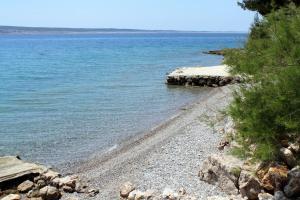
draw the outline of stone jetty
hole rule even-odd
[[[170,85],[175,85],[196,86],[200,86],[217,87],[224,86],[228,84],[238,83],[241,82],[241,78],[237,76],[232,76],[229,72],[228,66],[224,65],[218,65],[220,66],[200,67],[187,67],[179,68],[167,75],[167,78],[166,83]]]

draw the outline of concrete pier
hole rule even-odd
[[[223,86],[228,84],[237,83],[241,82],[241,81],[240,77],[233,76],[229,73],[228,66],[224,65],[218,65],[220,66],[202,67],[185,67],[177,69],[169,74],[167,76],[167,81],[166,79],[167,84],[172,85],[198,86],[202,86],[215,87]]]

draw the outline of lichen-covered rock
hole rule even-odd
[[[132,193],[133,189],[134,191],[135,189],[134,183],[133,185],[131,182],[128,182],[124,183],[122,186],[121,184],[120,191],[120,196],[124,198],[128,197],[131,191]]]
[[[296,163],[296,159],[292,151],[287,148],[281,148],[280,151],[280,155],[281,157],[288,166],[292,168],[293,167],[295,167]]]
[[[252,172],[246,170],[242,170],[242,171],[239,178],[239,187],[242,197],[246,197],[250,200],[254,200],[258,199],[258,194],[261,192],[262,188],[258,179]]]
[[[6,196],[1,199],[2,200],[20,200],[21,198],[22,197],[18,194],[10,194]]]
[[[61,193],[60,192],[56,187],[50,186],[46,186],[40,189],[40,196],[45,200],[55,200],[60,198],[61,197]]]
[[[276,165],[278,166],[273,166],[269,168],[266,174],[265,174],[260,182],[261,182],[262,187],[268,191],[274,191],[275,189],[279,190],[286,184],[287,180],[288,169],[286,166],[280,165]]]
[[[241,171],[241,167],[244,163],[242,161],[232,156],[228,155],[216,155],[216,154],[209,157],[208,158],[203,164],[199,173],[199,175],[200,179],[211,184],[217,185],[219,187],[226,193],[231,195],[231,194],[235,195],[239,193],[238,190],[238,181]]]
[[[18,184],[17,190],[22,193],[25,193],[29,191],[34,187],[34,183],[32,181],[28,180],[25,181],[19,185]]]
[[[300,195],[300,169],[299,165],[288,172],[288,183],[284,188],[284,193],[285,193],[287,197],[299,197]]]

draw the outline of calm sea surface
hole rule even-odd
[[[66,162],[72,162],[86,157],[96,152],[108,149],[127,137],[139,134],[169,117],[177,111],[179,107],[199,97],[204,89],[194,88],[189,89],[178,87],[169,87],[164,84],[166,73],[180,66],[207,65],[217,65],[222,61],[222,57],[202,54],[202,51],[241,46],[246,38],[246,34],[196,33],[176,33],[134,34],[67,35],[36,35],[0,36],[0,156],[17,154],[26,159],[56,166]]]

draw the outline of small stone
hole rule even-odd
[[[135,188],[135,187],[131,182],[127,182],[123,184],[120,188],[120,196],[124,198],[128,197],[129,193],[133,191]]]
[[[168,188],[165,188],[162,195],[163,198],[169,200],[174,200],[178,198],[179,197],[178,193],[176,193],[172,190]]]
[[[20,200],[21,198],[22,197],[18,194],[10,194],[1,199],[2,200]]]
[[[25,195],[29,198],[36,198],[40,197],[40,192],[38,188],[35,188],[31,190]]]
[[[281,148],[280,151],[280,155],[281,157],[289,167],[294,167],[296,164],[296,159],[294,155],[291,150],[290,150],[286,148]]]
[[[68,186],[72,188],[75,188],[76,184],[76,181],[77,177],[67,176],[66,177],[60,178],[59,181],[59,186],[61,187],[65,185],[66,186]]]
[[[296,197],[300,196],[300,169],[299,165],[288,172],[288,183],[284,188],[284,193],[289,197]]]
[[[18,184],[17,190],[22,193],[25,193],[29,191],[33,188],[34,184],[32,181],[28,180],[25,181],[19,185]]]
[[[72,193],[76,190],[75,189],[69,186],[65,185],[62,187],[62,189],[63,191],[68,193]]]
[[[39,188],[41,188],[45,186],[46,186],[46,182],[43,180],[41,179],[37,181],[36,184]]]
[[[60,177],[60,174],[51,170],[48,170],[46,173],[42,174],[42,178],[49,181],[54,179],[55,178]]]
[[[185,195],[186,194],[186,190],[184,188],[180,188],[178,192],[180,196],[181,195]]]
[[[61,194],[58,189],[52,186],[46,186],[41,189],[40,190],[40,194],[42,198],[46,200],[50,200],[59,199],[61,196]]]
[[[87,193],[87,187],[88,187],[86,183],[77,181],[76,183],[75,190],[77,193]]]
[[[99,192],[99,190],[97,189],[91,189],[89,190],[88,191],[88,195],[89,197],[93,197],[97,195]]]
[[[272,195],[268,193],[261,193],[259,194],[258,195],[258,199],[261,200],[273,200],[274,199],[273,195]]]

